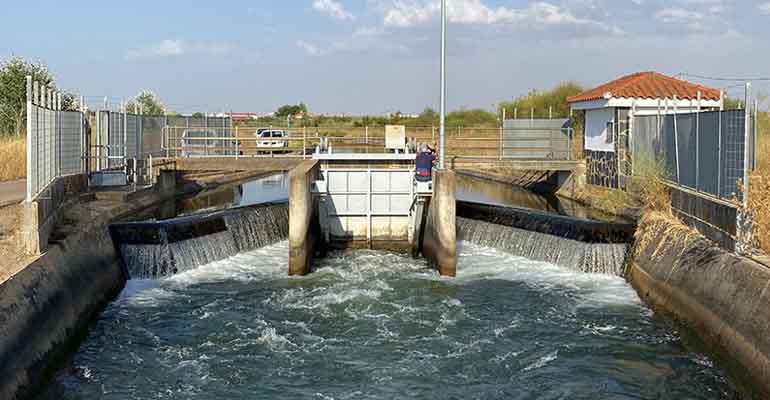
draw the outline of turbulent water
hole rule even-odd
[[[141,237],[154,236],[161,238],[155,244],[120,243],[120,249],[122,258],[132,278],[153,278],[173,275],[211,262],[218,261],[248,251],[281,241],[288,238],[288,204],[270,204],[261,206],[245,207],[229,210],[205,217],[207,221],[219,222],[222,226],[218,232],[181,240],[174,240],[172,232],[180,231],[183,236],[194,236],[197,230],[195,226],[195,218],[189,218],[152,224],[148,229],[152,234],[137,235]],[[121,241],[120,234],[113,234],[113,240]],[[130,233],[132,224],[127,224],[125,230]]]
[[[708,359],[685,350],[671,327],[653,318],[627,283],[615,276],[585,274],[461,242],[458,279],[441,279],[421,261],[388,253],[361,251],[334,254],[321,262],[315,274],[302,278],[286,278],[287,244],[283,242],[158,281],[131,281],[121,296],[103,313],[68,368],[59,375],[47,394],[57,399],[469,399],[721,399],[731,394],[730,386]]]
[[[624,276],[624,269],[628,247],[627,243],[589,243],[567,239],[556,236],[526,230],[457,217],[457,234],[458,240],[465,240],[477,244],[499,249],[511,254],[549,263],[583,272]]]

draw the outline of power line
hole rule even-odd
[[[682,72],[677,75],[683,77],[695,78],[699,79],[717,81],[741,82],[752,81],[766,81],[770,82],[770,77],[743,77],[739,78],[717,77],[701,75],[693,74]]]

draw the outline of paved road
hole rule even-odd
[[[0,182],[0,207],[6,206],[12,204],[18,203],[24,200],[26,196],[26,181],[20,180],[21,181],[4,182]]]

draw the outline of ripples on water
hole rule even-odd
[[[706,358],[685,351],[669,327],[655,320],[622,278],[578,273],[468,244],[461,244],[459,279],[441,279],[421,261],[397,255],[364,251],[337,254],[323,261],[314,275],[297,279],[286,278],[286,242],[196,269],[162,281],[131,281],[119,299],[105,311],[68,369],[57,378],[57,399],[264,399],[287,398],[347,399],[437,398],[594,399],[719,399],[731,392],[727,382]]]

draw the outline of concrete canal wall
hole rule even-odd
[[[423,246],[422,251],[425,256],[439,271],[442,276],[456,277],[457,270],[456,219],[456,174],[450,170],[439,170],[434,173],[433,197],[428,208],[423,240]]]
[[[317,205],[312,192],[312,186],[319,173],[319,166],[317,161],[305,161],[290,171],[289,196],[290,201],[289,208],[289,275],[300,276],[308,274],[311,269],[311,262],[318,243],[320,239],[320,229],[318,225]]]
[[[733,375],[755,390],[759,390],[758,398],[768,398],[770,394],[770,303],[770,269],[760,264],[725,251],[716,245],[682,226],[677,226],[665,218],[646,216],[642,221],[637,232],[633,258],[627,272],[627,279],[636,289],[642,298],[657,310],[671,316],[696,333],[701,340],[712,348],[720,358],[726,360],[733,371]]]
[[[110,300],[122,290],[126,278],[116,256],[105,220],[97,220],[83,226],[79,233],[71,235],[12,278],[0,285],[0,399],[27,398],[54,373],[59,361],[67,357],[85,333],[90,322]]]

